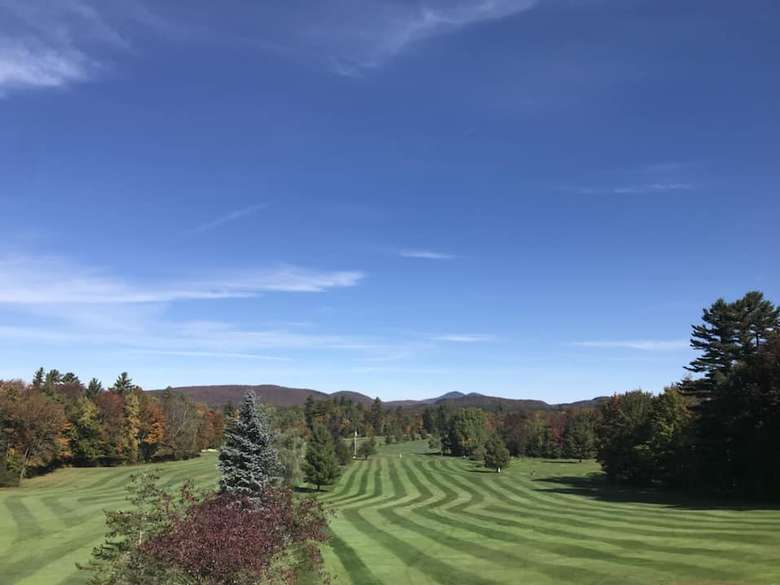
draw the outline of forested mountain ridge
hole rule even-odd
[[[267,384],[259,385],[213,385],[173,387],[172,390],[186,394],[195,401],[204,403],[212,407],[219,407],[230,403],[237,404],[249,389],[254,392],[258,400],[269,405],[283,407],[304,405],[306,400],[310,396],[315,400],[336,399],[342,396],[357,404],[370,405],[374,399],[360,392],[350,391],[340,391],[329,393],[307,388],[298,388]],[[572,406],[583,407],[595,406],[607,397],[598,397],[569,404],[550,404],[540,400],[518,399],[490,396],[477,393],[464,394],[455,390],[437,397],[418,400],[402,400],[383,402],[386,408],[419,408],[444,402],[457,407],[478,407],[488,409],[521,410],[542,410],[564,408]],[[160,393],[164,390],[149,390],[153,393]]]

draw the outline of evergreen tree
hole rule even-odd
[[[703,379],[685,382],[684,389],[689,393],[701,395],[709,395],[715,385],[722,381],[730,372],[735,364],[750,359],[767,340],[780,326],[780,309],[764,298],[761,292],[751,291],[736,301],[728,304],[723,298],[719,299],[703,311],[702,318],[703,323],[692,327],[691,347],[701,352],[700,356],[695,359],[686,367],[689,371],[705,375]]]
[[[376,454],[376,442],[374,436],[370,436],[368,440],[363,441],[358,448],[357,455],[363,459],[367,460],[369,456]]]
[[[87,387],[86,391],[86,395],[89,399],[94,400],[103,390],[102,384],[98,379],[93,377],[90,381]]]
[[[703,310],[702,317],[703,324],[692,326],[692,336],[690,344],[692,348],[701,351],[702,355],[693,360],[686,368],[691,372],[704,374],[707,378],[711,379],[718,373],[725,373],[729,371],[738,354],[737,344],[736,317],[734,307],[721,298],[714,302],[710,307]]]
[[[305,401],[304,406],[304,418],[307,428],[311,431],[313,430],[315,423],[315,405],[313,397],[310,395],[308,395]]]
[[[369,419],[375,435],[383,435],[384,417],[384,412],[382,402],[377,396],[371,406],[369,414]]]
[[[223,407],[223,415],[225,420],[228,421],[235,418],[237,412],[235,406],[232,401],[228,401]]]
[[[80,385],[81,381],[75,373],[71,372],[68,372],[62,376],[62,384],[69,384]]]
[[[334,484],[339,475],[339,468],[331,435],[324,426],[319,424],[314,427],[307,448],[304,467],[304,473],[306,481],[316,486],[319,492],[321,486]]]
[[[510,454],[503,441],[497,434],[493,434],[487,441],[484,447],[484,463],[485,467],[493,469],[500,473],[502,469],[508,466],[510,461]]]
[[[776,307],[758,291],[750,291],[734,303],[734,310],[738,323],[738,340],[742,350],[741,358],[743,361],[754,355],[770,338],[780,327],[780,307]]]
[[[341,466],[347,466],[351,461],[351,455],[348,447],[344,440],[340,437],[336,436],[337,437],[333,437],[334,445],[334,451],[336,455],[337,460]]]
[[[43,386],[45,379],[45,371],[43,367],[40,367],[35,373],[32,382],[33,388],[39,389]]]
[[[132,380],[129,376],[127,372],[122,372],[115,382],[111,389],[113,391],[119,394],[124,395],[129,393],[136,388]]]
[[[43,387],[44,392],[50,395],[53,395],[57,385],[62,382],[62,377],[60,372],[56,369],[51,369],[53,370],[49,370],[45,377]]]
[[[238,418],[228,422],[225,432],[224,444],[219,451],[220,491],[257,499],[262,493],[281,473],[277,452],[273,445],[274,439],[266,410],[257,407],[255,392],[247,391],[240,406]]]

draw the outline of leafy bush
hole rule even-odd
[[[80,568],[93,572],[89,585],[247,585],[259,583],[293,583],[299,574],[324,575],[318,545],[327,539],[327,521],[321,505],[313,499],[295,499],[290,489],[268,486],[259,499],[225,493],[197,493],[187,484],[174,494],[159,487],[157,475],[147,473],[133,476],[129,488],[131,509],[106,513],[108,534],[105,542],[93,550],[93,558],[88,565]]]

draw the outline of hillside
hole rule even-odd
[[[316,400],[328,398],[328,394],[310,389],[284,387],[275,385],[263,385],[220,385],[198,386],[185,386],[172,388],[172,390],[186,394],[196,401],[205,403],[212,407],[221,407],[228,403],[239,404],[246,391],[252,390],[260,401],[270,405],[283,407],[303,405],[309,395]],[[151,390],[150,393],[160,393],[165,390]]]
[[[176,387],[172,390],[186,394],[196,401],[205,403],[212,407],[221,407],[228,403],[238,404],[246,391],[253,390],[258,399],[267,404],[281,407],[302,406],[310,395],[315,400],[344,397],[354,402],[368,406],[373,402],[373,398],[355,391],[337,391],[330,394],[312,389],[287,387],[267,384],[261,385],[220,385]],[[477,393],[464,394],[460,392],[452,391],[437,397],[419,400],[407,400],[389,401],[383,404],[388,408],[422,408],[439,404],[443,402],[455,407],[476,407],[492,410],[501,408],[508,411],[561,409],[569,407],[592,407],[606,398],[600,397],[589,400],[584,400],[569,404],[551,404],[538,400],[517,399],[489,396]],[[152,393],[159,393],[164,390],[151,390]]]

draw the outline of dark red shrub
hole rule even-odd
[[[215,585],[241,582],[250,577],[262,579],[280,575],[275,562],[289,553],[305,555],[304,560],[313,566],[321,565],[317,544],[327,538],[327,524],[322,507],[312,499],[295,500],[290,489],[272,488],[265,492],[261,507],[248,500],[224,494],[214,495],[192,506],[165,531],[142,544],[142,551],[169,567],[183,572],[201,582]],[[294,579],[294,571],[281,575],[286,582]]]

